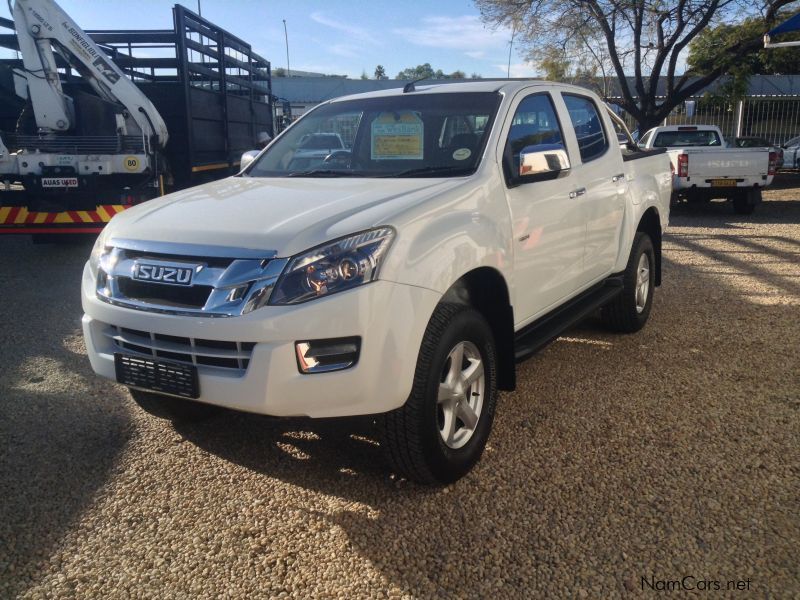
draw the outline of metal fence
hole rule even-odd
[[[727,101],[714,98],[697,98],[690,100],[675,108],[663,124],[668,125],[700,124],[718,126],[726,138],[749,136],[755,136],[764,138],[775,144],[781,145],[789,139],[800,135],[800,96],[750,96],[738,101]],[[622,115],[631,131],[637,127],[636,123],[626,112]]]

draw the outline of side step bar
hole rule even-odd
[[[623,279],[621,274],[609,278],[579,295],[557,309],[525,327],[515,334],[514,346],[516,362],[521,362],[540,350],[577,322],[583,319],[618,295],[623,290]]]

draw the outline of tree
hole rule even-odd
[[[409,80],[430,79],[465,79],[466,75],[464,71],[458,70],[448,74],[444,73],[441,69],[434,70],[429,62],[415,67],[407,68],[397,74],[397,79]]]
[[[576,64],[592,64],[604,79],[613,79],[618,90],[607,89],[605,95],[620,94],[618,102],[638,123],[641,132],[664,120],[675,107],[702,90],[739,62],[762,47],[762,36],[775,22],[779,10],[796,0],[760,0],[747,4],[740,0],[676,0],[668,3],[663,0],[475,0],[485,21],[491,24],[512,27],[532,58],[542,59],[542,48],[558,47]],[[703,74],[687,67],[680,75],[681,55],[701,32],[713,23],[730,23],[741,18],[742,12],[758,22],[759,35],[733,39],[717,50],[719,60]]]
[[[277,77],[286,77],[286,71],[283,67],[278,67],[272,71],[272,76]]]
[[[470,79],[482,79],[482,75],[476,72],[474,72],[470,75]]]
[[[406,68],[398,73],[397,79],[414,80],[424,78],[435,78],[436,73],[431,66],[430,63],[425,63],[414,67]]]
[[[374,78],[377,80],[384,80],[388,78],[386,74],[385,68],[381,65],[377,65],[374,72]]]
[[[538,67],[543,73],[546,79],[553,81],[566,81],[570,72],[571,62],[564,51],[554,46],[552,46],[543,51],[543,55],[538,62]]]
[[[369,78],[365,70],[362,70],[362,74],[360,75],[360,79],[363,80],[368,80]]]
[[[749,76],[757,74],[783,75],[800,73],[800,58],[796,48],[788,48],[766,49],[760,48],[728,67],[727,73],[729,77],[716,93],[739,99],[746,93]],[[719,48],[729,46],[738,39],[748,38],[763,35],[761,19],[749,18],[736,25],[722,24],[705,29],[690,43],[687,64],[694,73],[703,74],[713,71],[720,60]],[[781,13],[777,20],[782,20],[792,15]]]

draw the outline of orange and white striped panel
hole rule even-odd
[[[38,212],[29,212],[26,207],[0,207],[0,226],[21,225],[30,225],[93,224],[109,222],[113,216],[127,208],[123,205],[98,205],[95,210],[89,211]]]

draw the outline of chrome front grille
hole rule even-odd
[[[227,317],[240,315],[250,311],[258,303],[266,300],[288,260],[275,258],[275,252],[223,247],[113,239],[101,258],[97,281],[97,296],[108,303],[145,311],[200,316]],[[145,264],[175,268],[192,273],[191,284],[185,285],[176,282],[146,281],[134,278],[137,268]]]
[[[248,366],[255,343],[251,342],[220,341],[174,336],[108,325],[104,331],[104,335],[111,339],[116,348],[126,353],[178,362],[190,365],[239,371],[243,375]]]

